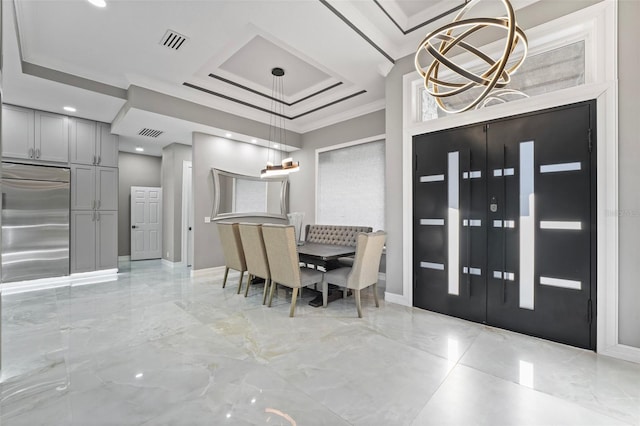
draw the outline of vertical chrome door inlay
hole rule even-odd
[[[433,182],[444,181],[445,177],[443,173],[438,175],[431,175],[421,176],[420,178],[420,182],[423,183]]]
[[[534,310],[534,276],[535,254],[535,208],[534,175],[534,141],[520,142],[520,236],[519,247],[520,251],[519,284],[520,290],[519,307]]]
[[[460,223],[459,200],[460,193],[459,158],[459,152],[450,152],[448,155],[448,169],[447,173],[448,183],[448,277],[448,293],[454,295],[459,295],[459,272],[460,268],[459,249],[459,229]]]

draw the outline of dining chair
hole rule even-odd
[[[296,244],[294,227],[289,225],[265,224],[262,227],[263,236],[271,275],[271,285],[268,306],[271,306],[275,288],[277,284],[283,285],[293,289],[290,312],[289,317],[294,316],[296,302],[298,294],[298,290],[304,287],[322,282],[323,272],[302,267],[300,268]]]
[[[262,304],[266,303],[267,290],[271,282],[271,277],[264,241],[262,234],[262,225],[253,223],[239,223],[239,229],[247,267],[249,275],[248,280],[248,284],[245,291],[246,298],[252,281],[255,277],[263,278],[265,282],[263,293],[263,300]]]
[[[229,269],[233,269],[240,272],[239,286],[238,287],[237,293],[240,294],[244,273],[247,269],[245,257],[240,235],[238,223],[224,222],[218,222],[217,226],[225,260],[225,271],[222,288],[225,288]]]
[[[352,267],[343,267],[329,271],[325,273],[322,286],[323,298],[323,306],[327,307],[328,284],[333,284],[353,290],[355,297],[358,317],[362,318],[360,290],[373,285],[373,290],[376,307],[379,307],[379,303],[377,291],[378,274],[382,253],[386,238],[386,233],[382,231],[368,233],[362,233],[357,236],[356,253]]]

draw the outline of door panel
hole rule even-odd
[[[93,166],[85,165],[74,165],[72,164],[70,168],[71,172],[71,210],[94,210],[96,205],[95,184],[95,169]]]
[[[35,111],[35,159],[46,161],[50,161],[68,163],[69,157],[69,119],[65,116],[38,111]]]
[[[591,307],[595,305],[595,240],[595,160],[589,139],[595,132],[595,106],[592,101],[474,126],[414,136],[414,306],[436,311],[586,348],[595,348],[595,324]]]
[[[97,131],[98,131],[96,147],[97,163],[98,165],[106,167],[118,167],[118,136],[111,134],[110,125],[102,123],[98,123]]]
[[[131,260],[153,259],[162,257],[162,192],[161,188],[148,187],[131,187]]]
[[[74,118],[70,120],[70,162],[76,164],[95,165],[96,123],[97,122]]]
[[[2,125],[2,156],[11,158],[34,159],[34,111],[28,109],[7,105],[2,105]]]
[[[485,256],[486,234],[484,225],[486,221],[485,206],[485,134],[482,126],[474,126],[414,137],[415,154],[414,219],[414,305],[420,307],[476,321],[485,321],[486,280]]]
[[[118,206],[118,169],[106,167],[96,167],[96,199],[98,203],[97,209],[104,210],[117,210]]]
[[[95,261],[96,247],[95,222],[96,217],[94,211],[71,211],[71,272],[73,273],[94,271],[96,265]]]
[[[507,203],[518,196],[519,183],[522,179],[522,143],[533,144],[533,187],[534,209],[533,220],[534,232],[526,238],[531,239],[532,264],[527,275],[521,264],[524,255],[521,251],[525,236],[522,207],[516,202],[519,212],[511,210],[509,214],[516,217],[516,222],[521,229],[511,229],[505,239],[502,229],[492,228],[489,232],[489,253],[505,251],[513,255],[506,261],[507,269],[519,270],[514,281],[505,282],[490,276],[487,306],[487,323],[586,348],[594,348],[589,311],[591,295],[591,240],[595,230],[590,226],[593,209],[591,198],[591,158],[588,139],[592,109],[589,103],[536,114],[519,119],[517,124],[510,120],[490,124],[488,150],[493,153],[501,145],[506,146],[509,153],[508,162],[515,165],[516,173],[506,185]],[[504,191],[504,178],[496,178],[489,181],[489,197]],[[530,305],[522,302],[523,292],[527,291],[526,277],[532,282]],[[498,167],[496,156],[489,155],[488,168]],[[493,267],[497,269],[502,265],[499,259],[493,259]],[[498,220],[501,216],[499,212],[489,215]],[[510,291],[503,297],[504,286]],[[520,158],[513,158],[517,152]]]

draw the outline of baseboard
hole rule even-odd
[[[225,267],[226,266],[218,266],[220,267],[216,267],[200,269],[196,270],[192,269],[190,275],[192,277],[202,276],[211,274],[216,273],[224,273]]]
[[[162,264],[169,267],[174,268],[183,266],[184,265],[180,262],[173,262],[169,260],[163,258],[162,260]]]
[[[612,346],[604,350],[605,351],[598,352],[599,354],[636,363],[640,363],[640,348],[638,348],[626,345],[618,344],[619,345]]]
[[[93,284],[117,280],[118,269],[103,270],[80,273],[75,273],[68,276],[56,277],[16,282],[4,283],[1,286],[3,295],[8,295],[57,288],[77,286]]]
[[[123,256],[118,256],[118,261],[129,261],[131,260],[131,256],[129,255],[125,255]]]
[[[411,301],[405,296],[404,295],[400,295],[393,293],[385,292],[385,299],[384,297],[385,302],[393,303],[405,306],[411,307],[412,305]]]

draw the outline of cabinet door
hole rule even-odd
[[[96,212],[92,211],[71,211],[71,273],[85,272],[94,271],[96,266]]]
[[[82,165],[71,165],[71,210],[91,210],[95,209],[97,204],[96,187],[96,169],[94,166]]]
[[[96,122],[92,121],[74,118],[70,120],[70,163],[91,165],[96,164]]]
[[[96,244],[95,248],[96,254],[96,270],[109,269],[117,268],[117,211],[96,211]]]
[[[110,133],[110,125],[103,123],[98,123],[97,130],[98,135],[97,139],[96,150],[97,160],[96,164],[100,166],[109,167],[118,167],[118,136]]]
[[[118,210],[118,169],[106,167],[96,167],[96,191],[97,209],[102,210]]]
[[[34,158],[35,154],[34,149],[34,111],[32,110],[6,105],[2,105],[2,156],[6,157],[26,159]]]
[[[68,163],[69,157],[69,119],[65,116],[38,111],[35,111],[35,158],[39,160],[57,162]]]

